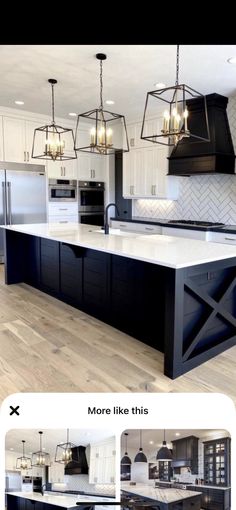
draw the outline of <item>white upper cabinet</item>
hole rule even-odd
[[[69,160],[59,161],[47,160],[47,173],[49,178],[62,179],[77,179],[78,175],[78,160],[76,159],[73,159]]]
[[[3,119],[1,115],[0,117],[0,160],[1,162],[4,158],[4,153],[3,136]]]
[[[115,444],[115,438],[112,438],[106,441],[92,445],[91,444],[90,453],[89,480],[89,483],[94,483],[111,484],[115,483],[115,461],[116,457]]]
[[[4,160],[7,161],[18,162],[22,163],[27,162],[26,146],[25,141],[25,121],[21,119],[9,117],[3,117],[3,125],[4,147]]]
[[[45,161],[40,159],[36,160],[32,156],[32,151],[34,134],[34,130],[37,128],[41,126],[40,122],[30,121],[25,121],[25,128],[26,146],[27,158],[27,162],[32,163],[38,162],[40,164],[45,164]],[[39,133],[38,131],[36,139],[36,143],[34,147],[34,154],[36,155],[40,155],[43,153],[45,140],[45,135],[43,132]]]
[[[77,153],[78,157],[78,179],[83,180],[92,181],[90,180],[99,181],[104,181],[106,178],[106,167],[107,161],[106,163],[107,156],[92,154],[84,152],[79,152]]]
[[[123,196],[126,198],[148,198],[169,199],[176,200],[178,197],[178,179],[172,176],[168,176],[168,163],[169,147],[143,140],[140,140],[141,122],[128,127],[129,131],[130,152],[123,154]],[[149,134],[155,132],[159,119],[149,121],[148,130]]]

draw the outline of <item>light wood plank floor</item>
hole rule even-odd
[[[13,392],[186,392],[220,392],[225,393],[236,401],[236,346],[208,362],[173,381],[163,375],[163,354],[123,333],[99,321],[84,313],[24,284],[6,286],[4,282],[3,265],[0,269],[0,401]]]

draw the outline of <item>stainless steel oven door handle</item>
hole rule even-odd
[[[6,183],[4,182],[2,182],[2,193],[3,205],[3,209],[4,223],[6,226],[7,219],[6,202]]]
[[[8,209],[8,224],[11,225],[12,223],[12,219],[11,202],[11,182],[7,182],[7,193]]]

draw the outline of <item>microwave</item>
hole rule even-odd
[[[77,181],[75,180],[50,179],[49,179],[48,186],[49,201],[54,202],[52,201],[59,202],[57,201],[70,202],[76,202],[77,200]]]

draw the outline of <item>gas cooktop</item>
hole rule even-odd
[[[222,223],[213,222],[201,221],[189,220],[185,220],[179,219],[181,220],[169,220],[168,223],[171,224],[177,224],[192,225],[206,227],[211,227],[224,226],[224,224]]]

